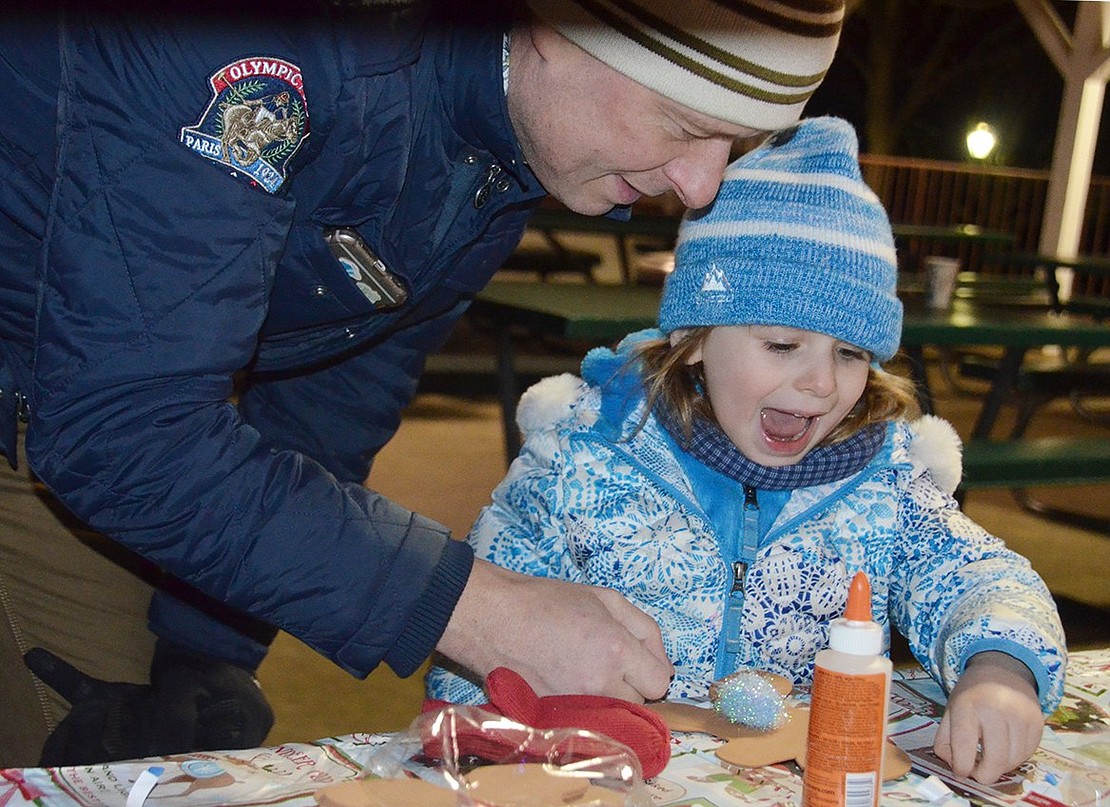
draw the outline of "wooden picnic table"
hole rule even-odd
[[[1075,255],[1071,256],[1026,252],[1002,252],[991,255],[987,263],[1002,272],[1013,271],[1042,280],[1053,300],[1054,308],[1101,318],[1110,317],[1110,256]],[[1070,293],[1064,298],[1061,294],[1061,271],[1070,273]]]
[[[542,233],[549,242],[563,249],[555,234],[561,232],[590,233],[612,236],[616,239],[622,279],[627,283],[632,280],[632,270],[628,240],[629,236],[645,236],[657,241],[661,247],[670,248],[674,245],[681,217],[661,212],[635,212],[627,219],[614,216],[587,216],[559,207],[542,206],[532,215],[528,227]]]
[[[589,216],[578,214],[562,207],[542,206],[535,212],[529,222],[529,227],[542,233],[551,242],[558,243],[555,233],[566,232],[608,234],[617,239],[622,278],[629,283],[633,275],[627,240],[631,236],[646,236],[657,240],[663,249],[673,248],[681,220],[681,215],[658,212],[634,212],[628,219],[612,216]],[[898,223],[891,226],[896,241],[909,245],[908,252],[914,265],[934,245],[960,249],[977,248],[997,249],[1014,247],[1015,237],[1011,234],[971,224],[935,225]]]
[[[965,269],[978,269],[981,263],[994,253],[1000,250],[1013,248],[1016,239],[1012,234],[970,224],[932,225],[925,224],[895,223],[892,227],[898,251],[899,266],[906,272],[915,273],[920,272],[925,258],[933,253],[959,258]]]
[[[662,213],[634,213],[626,220],[610,216],[586,216],[563,208],[541,207],[533,215],[528,225],[538,230],[604,233],[619,235],[642,235],[655,236],[673,241],[677,235],[681,216]],[[1015,237],[1008,233],[984,228],[971,224],[937,225],[907,224],[893,224],[892,229],[896,239],[955,244],[973,244],[999,246],[1013,246]]]
[[[1012,246],[1016,238],[1010,233],[984,228],[974,224],[931,225],[919,224],[897,223],[891,225],[896,240],[914,240],[938,243],[986,245],[995,246]]]

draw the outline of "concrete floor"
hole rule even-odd
[[[492,397],[467,398],[436,394],[421,394],[407,413],[397,436],[380,455],[370,479],[371,485],[403,504],[449,526],[458,536],[463,536],[505,470],[498,408]],[[280,635],[259,674],[278,717],[268,742],[305,741],[338,734],[402,729],[417,715],[422,698],[420,674],[403,681],[382,668],[365,681],[355,680],[286,635]],[[1072,647],[1110,645],[1110,535],[1067,527],[1024,513],[1006,491],[975,491],[969,495],[964,508],[973,518],[1031,560],[1058,599]],[[979,390],[957,391],[937,375],[938,413],[952,420],[965,438],[980,401]],[[1107,428],[1081,419],[1067,402],[1059,402],[1043,410],[1030,432],[1082,434]],[[1068,503],[1110,518],[1110,487],[1058,488],[1042,493],[1060,505]]]

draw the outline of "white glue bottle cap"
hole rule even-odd
[[[851,655],[870,656],[882,654],[883,632],[881,627],[872,620],[870,583],[866,574],[861,571],[856,573],[850,585],[847,606],[843,617],[833,620],[830,626],[829,645],[830,649]]]

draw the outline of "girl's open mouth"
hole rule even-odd
[[[817,419],[811,416],[800,415],[776,409],[764,408],[761,412],[761,424],[765,437],[773,443],[781,444],[784,449],[804,439]]]

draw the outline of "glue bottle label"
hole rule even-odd
[[[874,807],[878,804],[887,709],[887,679],[885,674],[846,674],[819,667],[815,670],[804,775],[804,807]]]

